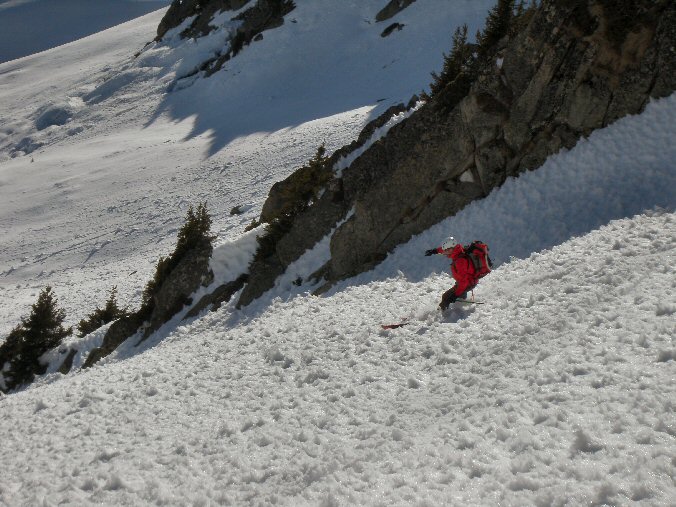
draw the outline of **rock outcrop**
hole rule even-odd
[[[181,260],[158,289],[153,298],[153,309],[151,314],[148,318],[143,333],[143,340],[149,336],[184,307],[192,304],[191,295],[200,287],[209,285],[213,280],[213,274],[208,266],[212,252],[211,242],[205,242],[199,246],[189,251]]]
[[[201,71],[208,77],[222,68],[223,64],[239,53],[243,47],[249,44],[254,40],[261,40],[263,31],[281,26],[284,22],[284,16],[294,9],[296,4],[291,0],[257,0],[252,6],[230,19],[237,23],[224,48],[201,63],[191,75]],[[181,32],[182,38],[196,38],[205,36],[217,28],[212,25],[214,17],[222,12],[235,11],[240,9],[249,4],[250,0],[174,0],[158,27],[156,41],[160,41],[169,30],[175,28],[192,18],[190,25]]]
[[[170,30],[179,26],[186,20],[192,17],[195,18],[187,29],[183,33],[183,37],[196,37],[208,34],[211,30],[210,23],[215,15],[219,12],[228,11],[237,11],[252,0],[213,0],[209,1],[199,0],[174,0],[171,4],[165,15],[158,26],[156,40],[160,40]]]
[[[144,340],[185,307],[192,304],[191,296],[200,287],[208,285],[213,281],[213,274],[208,266],[212,251],[211,243],[205,241],[185,254],[154,293],[152,299],[151,311],[147,313],[142,309],[115,321],[106,332],[101,346],[91,351],[82,367],[86,368],[91,366],[111,353],[126,340],[135,334],[140,333],[139,342]]]
[[[676,57],[674,50],[675,7],[673,3],[644,2],[646,12],[642,21],[631,28],[619,43],[611,37],[609,14],[595,2],[546,1],[524,31],[509,41],[503,41],[494,61],[485,66],[467,96],[447,114],[435,109],[434,102],[391,131],[383,140],[356,160],[343,175],[344,198],[355,203],[355,215],[336,231],[331,241],[330,279],[336,280],[359,273],[398,244],[460,210],[472,200],[487,194],[508,177],[540,166],[549,155],[573,146],[579,138],[626,115],[640,112],[651,97],[665,96],[676,90]],[[577,15],[588,16],[588,23],[582,27],[576,20]]]
[[[470,202],[484,196],[511,176],[539,167],[552,153],[574,146],[580,138],[626,115],[640,113],[651,98],[664,97],[676,91],[676,6],[673,2],[644,0],[624,3],[620,10],[612,0],[545,0],[516,36],[502,39],[492,51],[490,60],[484,62],[467,93],[453,101],[454,107],[442,107],[435,97],[362,154],[330,184],[324,196],[295,218],[289,232],[277,242],[275,254],[251,266],[251,283],[244,290],[238,304],[245,305],[274,284],[274,279],[298,256],[337,225],[351,208],[355,212],[331,235],[331,259],[320,271],[326,282],[325,289],[338,280],[358,274],[376,265],[397,245],[462,209]],[[274,186],[269,197],[270,204],[278,198]]]
[[[276,244],[273,254],[254,261],[249,270],[249,280],[238,300],[238,306],[245,306],[271,288],[276,278],[281,275],[289,264],[297,259],[308,249],[327,235],[348,212],[350,208],[350,202],[344,198],[341,178],[332,178],[326,185],[324,192],[307,211],[301,213],[296,216],[289,230]],[[377,118],[372,121],[363,129],[358,138],[349,145],[337,150],[328,160],[327,167],[333,167],[343,157],[365,145],[374,132],[385,124],[394,115],[402,112],[411,107],[417,98],[416,96],[408,106],[401,104],[390,108]],[[261,214],[261,221],[269,223],[284,209],[289,206],[287,189],[293,176],[272,185]]]

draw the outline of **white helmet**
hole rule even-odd
[[[449,250],[455,247],[457,243],[457,241],[453,238],[455,237],[450,236],[442,242],[441,247],[444,250]]]

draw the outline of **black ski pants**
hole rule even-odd
[[[455,284],[452,288],[443,293],[441,301],[438,307],[442,310],[446,310],[450,304],[454,302],[458,299],[464,299],[467,297],[467,293],[471,290],[473,290],[474,286],[471,287],[466,291],[462,294],[458,296],[455,295],[456,286]]]

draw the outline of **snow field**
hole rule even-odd
[[[621,220],[548,251],[503,265],[482,281],[476,295],[484,306],[456,308],[442,316],[433,309],[450,280],[443,274],[412,283],[403,276],[351,287],[328,298],[299,297],[288,301],[277,300],[258,318],[250,319],[227,308],[181,327],[157,346],[127,361],[109,363],[2,399],[4,415],[21,425],[3,425],[0,436],[14,459],[6,463],[0,483],[0,501],[9,505],[182,504],[293,505],[577,505],[593,503],[667,505],[676,493],[674,343],[676,214],[655,213]],[[378,324],[412,315],[409,326],[385,333]],[[588,253],[606,242],[615,246],[591,257]]]
[[[135,336],[94,368],[65,376],[50,372],[27,390],[1,398],[0,438],[6,456],[0,476],[0,505],[542,505],[670,505],[676,497],[675,324],[674,123],[676,100],[672,97],[650,104],[644,114],[622,120],[548,160],[541,170],[524,175],[395,250],[380,267],[336,286],[325,298],[310,297],[310,286],[294,287],[291,282],[323,265],[329,253],[326,239],[304,255],[269,293],[242,312],[229,305],[187,323],[178,316],[137,349]],[[436,1],[416,2],[397,19],[407,27],[383,40],[369,21],[383,2],[349,2],[351,15],[329,0],[298,1],[294,19],[249,47],[224,70],[225,80],[177,80],[195,55],[169,42],[148,46],[137,60],[129,57],[153,36],[160,14],[153,14],[80,42],[0,66],[0,327],[1,337],[25,314],[41,288],[50,283],[74,321],[103,300],[110,286],[117,283],[123,305],[136,299],[158,256],[170,251],[187,205],[208,200],[220,238],[211,264],[221,282],[242,272],[254,249],[256,231],[240,234],[260,209],[270,185],[306,161],[323,141],[330,151],[351,141],[372,115],[420,90],[449,47],[452,28],[469,19],[472,34],[492,2],[459,1],[450,15]],[[464,242],[483,238],[501,265],[475,291],[481,306],[461,306],[441,315],[434,309],[450,282],[445,259],[423,257],[422,252],[450,233]],[[104,328],[79,342],[86,352],[100,343]],[[385,333],[379,324],[411,319],[405,327]],[[335,57],[300,70],[329,53]],[[229,210],[241,204],[243,215],[230,215]]]

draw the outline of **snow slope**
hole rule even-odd
[[[0,63],[20,58],[68,43],[127,21],[169,5],[171,0],[0,0]]]
[[[504,264],[483,281],[476,295],[486,305],[456,308],[442,317],[434,309],[438,294],[448,286],[448,276],[437,274],[415,283],[401,276],[348,288],[327,298],[298,297],[286,302],[277,299],[260,317],[233,322],[227,309],[180,328],[156,347],[125,361],[114,362],[3,398],[0,434],[7,457],[0,478],[0,503],[8,505],[530,505],[669,505],[676,496],[675,290],[676,214],[658,212],[612,222],[599,230],[525,259]],[[412,312],[410,325],[387,333],[377,323],[398,319]]]
[[[191,321],[172,321],[137,349],[133,338],[93,368],[64,376],[51,372],[26,390],[0,398],[0,438],[6,458],[0,470],[0,505],[528,505],[672,505],[676,494],[676,372],[675,181],[676,95],[650,104],[643,114],[623,119],[548,160],[540,170],[525,174],[395,250],[378,268],[334,287],[324,298],[313,297],[291,282],[322,264],[329,252],[324,240],[300,259],[266,296],[240,312],[230,305]],[[482,3],[457,0],[450,15],[436,1],[416,2],[397,19],[407,25],[396,38],[423,21],[436,29],[439,58],[433,63],[431,36],[418,46],[391,39],[402,57],[391,66],[374,64],[389,52],[377,44],[382,27],[368,23],[383,2],[344,2],[354,11],[337,12],[338,2],[297,0],[296,20],[248,48],[224,70],[227,80],[178,80],[195,54],[169,40],[149,46],[134,60],[159,20],[159,12],[46,53],[0,65],[0,320],[0,334],[15,324],[44,285],[51,282],[73,319],[104,298],[109,285],[118,284],[122,298],[133,303],[157,256],[170,250],[187,204],[208,198],[220,240],[212,263],[221,281],[242,269],[253,250],[255,233],[241,234],[245,225],[258,214],[269,186],[311,156],[322,141],[332,150],[352,139],[373,114],[423,87],[447,46],[439,34],[461,16],[475,22]],[[446,261],[421,254],[450,232],[464,242],[481,237],[501,264],[475,291],[481,306],[460,306],[441,316],[434,308],[449,283]],[[305,50],[307,62],[332,48],[335,62],[306,73],[280,56]],[[386,333],[379,324],[404,318],[411,324]],[[315,89],[332,103],[300,102]],[[99,344],[105,329],[84,339],[87,349]],[[280,57],[270,62],[262,58],[274,45]],[[336,9],[334,19],[320,18],[321,9]],[[231,207],[243,204],[244,215],[229,215]],[[255,114],[242,119],[242,102]],[[309,33],[310,19],[324,32]],[[353,63],[361,73],[344,75]]]
[[[259,213],[269,187],[309,159],[323,142],[330,152],[352,141],[367,121],[394,103],[405,101],[428,85],[431,70],[438,70],[455,26],[467,21],[471,34],[480,27],[493,0],[433,0],[415,3],[394,19],[407,27],[386,38],[379,37],[384,25],[372,22],[382,1],[299,0],[287,23],[245,49],[212,79],[180,80],[225,37],[227,22],[203,41],[178,43],[175,29],[163,42],[144,46],[154,37],[162,12],[153,13],[98,34],[40,54],[0,65],[0,254],[0,336],[4,337],[33,303],[40,289],[51,283],[71,322],[78,322],[116,283],[122,302],[135,306],[158,257],[171,251],[188,205],[207,200],[220,240],[235,239]],[[243,215],[231,216],[229,211],[240,204],[248,210]]]

